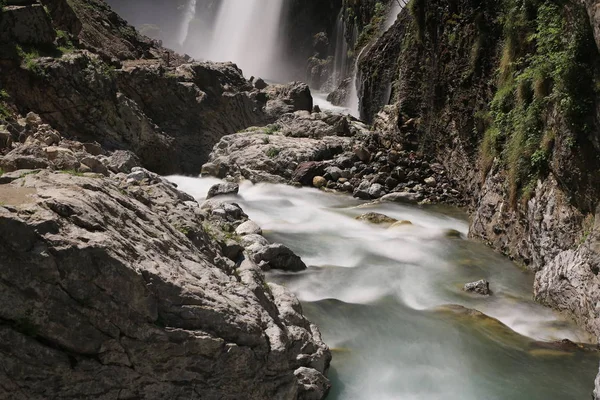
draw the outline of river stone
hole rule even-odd
[[[240,236],[244,236],[254,234],[261,235],[262,233],[262,229],[253,221],[246,221],[240,225],[236,228],[235,233]]]
[[[293,272],[298,272],[307,269],[307,267],[303,261],[293,251],[283,244],[272,244],[270,245],[261,247],[260,249],[252,254],[253,260],[264,270],[270,270],[274,269]]]
[[[315,176],[317,177],[313,178],[313,186],[317,188],[321,188],[327,185],[327,181],[324,177],[320,176]]]
[[[379,198],[386,194],[385,193],[384,187],[380,184],[378,183],[374,183],[369,187],[368,192],[369,196],[372,198]]]
[[[325,170],[325,165],[321,162],[309,161],[300,163],[293,173],[292,179],[294,182],[298,182],[305,186],[311,186],[315,177],[323,175]]]
[[[206,198],[209,199],[217,196],[235,194],[239,194],[239,185],[236,183],[226,182],[224,183],[219,183],[212,186],[209,190]]]
[[[354,149],[354,153],[358,158],[359,160],[365,163],[369,163],[371,161],[372,155],[364,146],[358,146]]]
[[[386,215],[374,212],[370,212],[356,217],[356,219],[362,221],[366,221],[375,224],[393,224],[397,222],[397,220],[393,218],[386,216]]]
[[[433,177],[429,177],[424,180],[424,181],[427,186],[431,187],[435,187],[437,184],[437,182],[435,178]]]
[[[487,296],[491,295],[491,291],[489,285],[490,285],[488,281],[484,280],[480,280],[478,281],[465,284],[463,290],[467,292],[474,293],[485,296]]]
[[[379,199],[379,201],[384,202],[412,203],[416,203],[422,200],[423,196],[417,193],[403,192],[398,192],[394,193],[391,193],[384,196]]]

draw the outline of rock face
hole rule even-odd
[[[51,21],[41,5],[9,7],[1,23],[12,24],[5,31],[18,33],[17,37],[11,33],[6,39],[11,41],[0,55],[0,85],[21,112],[34,111],[64,136],[84,142],[97,142],[108,150],[133,150],[145,167],[164,175],[176,173],[198,174],[211,149],[221,137],[255,125],[263,125],[274,121],[284,113],[312,109],[312,97],[308,86],[298,82],[288,85],[272,85],[258,90],[242,76],[242,72],[232,63],[198,63],[164,48],[158,43],[140,35],[99,0],[86,1],[45,0]],[[41,12],[48,26],[42,27],[34,24],[26,13]],[[39,38],[33,38],[11,21],[16,21],[32,30]],[[42,41],[49,44],[43,48],[30,50],[28,43]],[[62,36],[53,43],[58,29]]]
[[[194,200],[151,172],[142,182],[130,183],[125,174],[113,178],[77,176],[55,172],[44,171],[24,176],[0,187],[0,250],[3,266],[0,272],[0,363],[4,366],[0,372],[0,396],[18,399],[57,398],[116,398],[121,397],[182,399],[197,396],[204,399],[263,399],[267,398],[302,399],[322,398],[330,385],[324,377],[330,358],[329,351],[322,341],[317,328],[304,318],[298,301],[282,287],[267,285],[259,268],[251,259],[245,257],[238,268],[223,256],[219,247],[205,232],[203,222],[207,217]]]
[[[50,18],[46,13],[42,5],[29,0],[26,5],[13,5],[4,7],[0,14],[0,43],[8,43],[12,41],[23,43],[38,45],[47,45],[53,43],[56,35],[51,22]]]

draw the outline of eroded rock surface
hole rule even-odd
[[[149,172],[139,181],[122,174],[109,178],[94,174],[81,176],[62,172],[43,171],[27,174],[0,187],[0,252],[3,258],[0,273],[0,378],[0,397],[17,399],[78,398],[219,399],[295,399],[322,398],[330,385],[324,376],[331,356],[316,327],[304,318],[298,301],[283,288],[267,285],[258,266],[247,256],[238,265],[224,256],[219,245],[207,233],[206,223],[211,217],[189,196],[177,190],[174,185]]]

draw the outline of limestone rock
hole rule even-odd
[[[387,216],[383,214],[372,212],[357,216],[356,218],[357,220],[369,222],[375,224],[393,224],[397,222],[399,222],[395,219]]]
[[[209,199],[217,196],[226,195],[233,195],[238,194],[239,190],[239,185],[236,183],[224,182],[226,183],[220,183],[212,186],[209,190],[207,195],[207,199]]]
[[[251,235],[258,234],[256,235],[261,235],[262,233],[262,229],[255,222],[251,221],[247,221],[238,226],[235,232],[236,234],[242,236]]]
[[[491,295],[491,291],[489,287],[489,282],[485,280],[480,280],[478,281],[465,284],[463,290],[467,292],[473,293],[485,296],[487,296]]]
[[[205,233],[199,207],[170,183],[159,178],[144,185],[127,185],[123,177],[87,177],[43,171],[36,174],[29,174],[0,187],[4,202],[0,206],[0,294],[0,340],[2,344],[0,378],[0,398],[37,398],[90,398],[102,393],[102,398],[186,398],[303,399],[325,394],[328,384],[325,375],[331,356],[316,328],[303,317],[297,301],[281,286],[271,294],[258,267],[248,260],[235,272],[218,245]]]

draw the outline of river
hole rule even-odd
[[[481,244],[467,239],[468,225],[467,216],[459,210],[437,206],[425,207],[395,204],[368,205],[349,196],[284,186],[243,183],[235,201],[263,228],[268,239],[288,245],[310,266],[306,272],[295,274],[270,272],[267,279],[286,286],[298,296],[309,319],[318,324],[334,355],[330,376],[334,387],[327,399],[412,400],[562,400],[590,398],[599,358],[597,354],[581,351],[563,351],[543,343],[567,338],[579,342],[588,342],[589,336],[557,313],[532,301],[533,276]],[[215,179],[170,177],[184,191],[202,200]],[[372,211],[412,223],[390,229],[355,220],[356,216]],[[462,292],[462,284],[479,279],[489,279],[494,296],[482,297]],[[475,309],[486,314],[472,313],[467,309]]]

